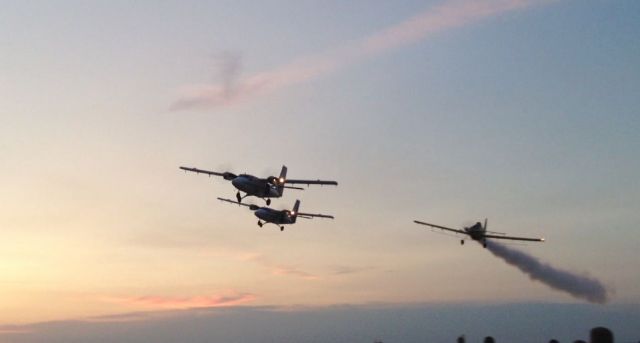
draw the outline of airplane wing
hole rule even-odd
[[[333,185],[337,186],[339,184],[335,181],[316,180],[312,180],[292,179],[286,179],[284,184],[306,184],[307,186],[312,185]]]
[[[198,173],[206,174],[211,176],[211,175],[224,177],[226,179],[231,176],[235,177],[236,176],[229,172],[217,172],[200,169],[196,168],[186,167],[180,166],[180,169],[187,171]]]
[[[334,217],[330,215],[318,214],[304,213],[300,212],[296,214],[303,218],[307,219],[311,219],[315,217],[324,218],[334,219]]]
[[[230,203],[242,206],[248,207],[252,210],[258,209],[259,207],[259,206],[252,204],[239,203],[239,202],[232,200],[218,197],[217,199],[221,201]]]
[[[528,241],[539,242],[543,242],[546,240],[543,238],[535,238],[517,237],[502,235],[487,235],[483,236],[486,238],[501,239],[507,240]]]
[[[442,226],[428,223],[416,220],[414,220],[415,223],[432,227],[457,233],[464,234],[468,234],[468,233],[462,230],[455,229]]]

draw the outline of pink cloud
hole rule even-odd
[[[130,297],[112,298],[107,300],[134,306],[138,306],[157,309],[184,309],[210,307],[218,307],[235,306],[256,300],[256,298],[253,294],[245,293],[234,293],[230,295],[213,295],[185,297],[151,296]]]
[[[182,96],[172,104],[171,109],[178,110],[224,106],[240,102],[257,94],[265,93],[310,80],[333,71],[345,65],[423,40],[431,35],[445,30],[472,24],[483,19],[536,4],[547,3],[553,0],[449,0],[416,15],[400,23],[374,33],[352,44],[320,54],[298,59],[270,71],[261,72],[233,82],[233,88],[228,87],[229,81],[219,85],[215,84],[192,85],[181,90]]]

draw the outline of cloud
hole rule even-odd
[[[263,255],[257,254],[246,254],[238,257],[243,259],[243,261],[248,261],[253,262],[269,270],[272,275],[283,276],[292,276],[301,278],[307,280],[316,280],[321,279],[315,275],[299,269],[297,267],[291,266],[280,265],[272,262],[267,258]]]
[[[340,266],[333,266],[331,269],[333,275],[345,275],[354,274],[369,270],[376,269],[373,267],[362,267]]]
[[[183,95],[171,105],[171,110],[182,110],[200,108],[209,108],[234,104],[256,95],[265,93],[310,80],[334,71],[339,68],[425,39],[439,32],[475,23],[481,20],[507,12],[525,8],[535,4],[547,3],[552,0],[449,0],[422,12],[404,21],[374,33],[355,42],[320,54],[300,58],[273,70],[262,72],[239,79],[239,57],[227,57],[227,61],[219,66],[223,81],[218,84],[202,84],[185,87],[179,92]]]
[[[311,274],[293,267],[281,266],[276,266],[271,269],[271,274],[275,275],[296,276],[308,280],[318,280],[319,278],[318,276]]]
[[[148,308],[163,309],[187,309],[194,308],[235,306],[256,300],[256,298],[253,294],[247,293],[233,293],[230,295],[211,295],[187,297],[148,296],[106,298],[107,301],[122,303],[128,305]]]

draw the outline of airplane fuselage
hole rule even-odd
[[[246,174],[241,174],[233,179],[231,182],[234,187],[243,192],[250,195],[256,196],[262,198],[277,198],[281,196],[281,192],[272,184],[263,179],[258,178],[254,176]]]
[[[471,239],[479,241],[485,241],[485,237],[486,231],[482,224],[478,222],[472,226],[464,229],[471,238]]]
[[[270,208],[266,207],[262,207],[254,211],[254,215],[260,219],[266,222],[275,224],[279,225],[290,224],[296,223],[294,217],[290,216],[288,211],[282,211],[274,210]]]

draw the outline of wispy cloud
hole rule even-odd
[[[450,0],[426,10],[404,21],[339,48],[331,49],[324,53],[300,58],[273,70],[262,72],[239,79],[239,61],[232,59],[221,69],[225,77],[220,84],[204,84],[187,86],[181,90],[182,96],[171,105],[171,110],[181,110],[197,108],[208,108],[233,104],[244,100],[258,94],[262,94],[316,78],[349,64],[423,40],[439,32],[475,23],[486,18],[538,4],[547,3],[552,0]]]
[[[276,266],[271,269],[271,274],[275,275],[296,276],[308,280],[317,280],[320,278],[317,276],[298,269],[294,267],[280,266]]]
[[[376,269],[373,267],[362,267],[342,266],[333,266],[331,269],[332,274],[335,275],[347,275],[354,274],[366,271]]]
[[[106,300],[125,304],[135,306],[158,309],[184,309],[210,307],[216,307],[235,306],[256,300],[255,295],[248,293],[233,293],[228,295],[212,295],[185,297],[151,296],[123,297],[107,298]]]
[[[266,257],[262,255],[258,254],[246,254],[242,257],[244,261],[250,261],[255,263],[269,270],[272,275],[283,276],[289,276],[298,277],[307,280],[317,280],[321,278],[318,276],[302,270],[297,267],[293,266],[279,265],[281,264],[274,263]]]

